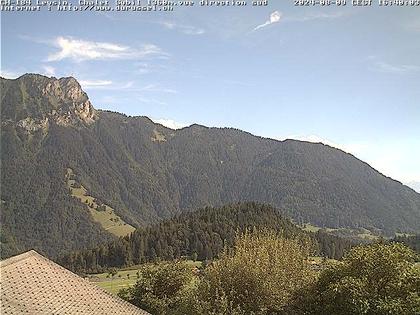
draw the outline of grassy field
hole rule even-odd
[[[119,290],[133,286],[136,282],[138,278],[137,272],[138,272],[141,266],[132,266],[132,267],[124,269],[119,270],[115,276],[111,277],[108,273],[94,274],[88,276],[89,281],[93,282],[100,287],[113,294],[117,294]],[[198,261],[194,261],[188,260],[187,262],[192,268],[201,266],[202,262]]]
[[[417,234],[407,233],[395,233],[396,236],[401,237],[407,237],[414,236]]]
[[[129,234],[135,230],[135,228],[125,222],[115,213],[113,208],[109,207],[108,205],[104,205],[104,211],[98,211],[97,208],[99,205],[95,202],[95,198],[88,195],[87,190],[81,185],[76,185],[76,181],[71,178],[73,171],[69,168],[67,171],[67,176],[68,180],[67,182],[68,186],[71,191],[72,196],[78,198],[81,202],[86,204],[88,207],[92,216],[93,220],[101,224],[102,227],[109,232],[117,236],[124,236]]]
[[[328,228],[324,228],[313,225],[309,223],[307,223],[300,227],[304,230],[310,232],[316,232],[322,229],[326,231],[327,232],[332,232],[337,231],[340,229]]]
[[[314,233],[320,230],[321,228],[310,224],[308,223],[300,227],[305,231],[310,232],[312,232]]]
[[[371,231],[368,230],[363,228],[355,229],[349,229],[345,228],[341,229],[327,228],[322,228],[308,223],[301,226],[300,226],[303,230],[314,233],[322,229],[329,233],[337,235],[341,234],[350,237],[358,238],[359,239],[372,241],[380,239],[378,235],[374,235]]]
[[[120,270],[113,278],[107,273],[97,274],[89,276],[89,280],[93,282],[110,293],[117,294],[119,290],[132,286],[136,283],[137,279],[137,270]]]

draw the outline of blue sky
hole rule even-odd
[[[267,7],[207,7],[181,8],[169,13],[112,13],[80,12],[62,13],[41,11],[29,13],[1,12],[1,70],[4,77],[13,78],[26,72],[35,72],[57,77],[74,76],[79,80],[96,108],[113,110],[132,115],[145,115],[164,124],[175,127],[198,123],[209,126],[236,127],[257,135],[279,139],[292,138],[326,143],[340,148],[364,160],[383,173],[420,190],[420,7],[367,8],[343,7],[293,7],[293,1],[272,1]]]

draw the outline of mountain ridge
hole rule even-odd
[[[190,125],[177,129],[171,128],[153,120],[149,117],[145,115],[134,115],[134,116],[119,112],[105,109],[95,109],[92,104],[93,110],[97,112],[111,113],[112,114],[121,115],[127,118],[139,119],[137,118],[145,119],[154,124],[159,125],[164,128],[174,131],[182,130],[192,128],[201,128],[213,130],[235,130],[249,135],[257,138],[270,140],[278,142],[284,142],[291,141],[304,143],[317,144],[337,150],[350,155],[355,158],[366,164],[385,177],[392,180],[397,182],[413,190],[418,193],[416,190],[404,184],[400,181],[384,174],[380,171],[376,169],[371,165],[369,163],[359,159],[358,157],[351,153],[343,150],[334,146],[321,142],[314,142],[296,139],[288,138],[281,140],[269,137],[260,136],[244,130],[238,128],[230,127],[214,127],[203,125],[198,123],[194,123]],[[39,74],[33,73],[27,73],[22,75],[15,79],[7,79],[0,76],[0,79],[13,81],[18,80],[24,80],[29,77],[39,77],[51,80],[56,80],[59,82],[63,82],[67,81],[76,84],[81,91],[87,96],[87,94],[83,91],[81,86],[78,82],[77,79],[71,76],[67,77],[58,78],[54,77],[50,77]]]
[[[2,193],[2,245],[8,253],[14,253],[19,248],[33,248],[51,255],[100,243],[113,237],[92,221],[87,207],[69,195],[65,179],[67,168],[74,170],[76,180],[93,196],[113,208],[124,221],[136,227],[145,226],[180,213],[208,206],[221,206],[229,203],[250,201],[271,204],[299,223],[312,223],[319,226],[338,227],[363,227],[388,234],[418,231],[420,226],[420,194],[385,176],[352,155],[327,145],[291,140],[280,141],[261,137],[233,128],[211,128],[196,124],[179,130],[173,130],[156,123],[144,116],[131,117],[123,114],[95,109],[75,78],[59,79],[35,75],[26,75],[14,80],[2,79],[1,113],[2,117]],[[32,118],[36,128],[20,123]],[[50,237],[57,238],[57,242],[51,242]]]

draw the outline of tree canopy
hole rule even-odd
[[[321,273],[318,280],[312,289],[312,292],[308,291],[305,295],[310,298],[300,305],[305,305],[307,314],[343,314],[366,314],[379,315],[392,314],[411,315],[420,314],[420,268],[414,264],[419,258],[415,252],[402,244],[394,243],[378,243],[369,245],[354,247],[342,261],[331,265]]]
[[[285,238],[280,232],[254,229],[245,231],[237,235],[231,247],[225,246],[219,258],[207,265],[201,272],[187,263],[178,261],[146,264],[141,267],[138,281],[134,287],[120,292],[120,296],[154,314],[182,315],[191,314],[216,315],[321,315],[329,314],[340,315],[387,315],[391,314],[406,315],[420,315],[420,269],[415,263],[420,259],[414,251],[400,243],[378,243],[353,247],[342,261],[325,262],[320,265],[321,269],[313,268],[308,259],[312,253],[311,239],[299,236]]]
[[[331,235],[321,231],[314,234],[303,231],[289,220],[283,217],[278,210],[268,205],[249,202],[228,205],[217,208],[207,207],[191,213],[181,215],[152,226],[138,229],[129,236],[92,249],[72,252],[60,258],[59,263],[76,272],[99,272],[111,267],[121,267],[159,260],[169,260],[183,258],[189,258],[195,260],[212,260],[218,257],[225,245],[232,246],[237,232],[243,233],[248,228],[269,229],[281,232],[284,237],[289,238],[300,235],[311,238],[317,246],[317,254],[338,259],[355,243],[346,239]]]

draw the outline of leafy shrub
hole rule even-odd
[[[287,239],[272,231],[252,232],[247,231],[237,239],[232,250],[225,249],[220,259],[212,263],[204,272],[203,278],[199,286],[199,300],[201,304],[203,314],[271,314],[284,312],[286,307],[290,303],[295,291],[314,279],[314,273],[310,270],[307,259],[312,250],[310,244],[307,240]]]
[[[308,314],[362,314],[383,315],[388,314],[411,315],[420,314],[420,269],[415,266],[416,253],[404,245],[395,243],[385,244],[378,243],[376,244],[360,246],[353,249],[341,262],[331,265],[321,273],[319,279],[314,287],[305,292],[301,292],[301,296],[306,297],[306,301],[301,301],[300,305],[306,309],[302,312]]]
[[[155,315],[164,314],[177,314],[179,308],[184,308],[192,303],[183,301],[191,296],[189,292],[194,286],[194,275],[191,266],[183,262],[163,262],[156,264],[144,264],[139,272],[139,279],[133,287],[127,289],[123,289],[117,294],[122,298],[139,307]]]

